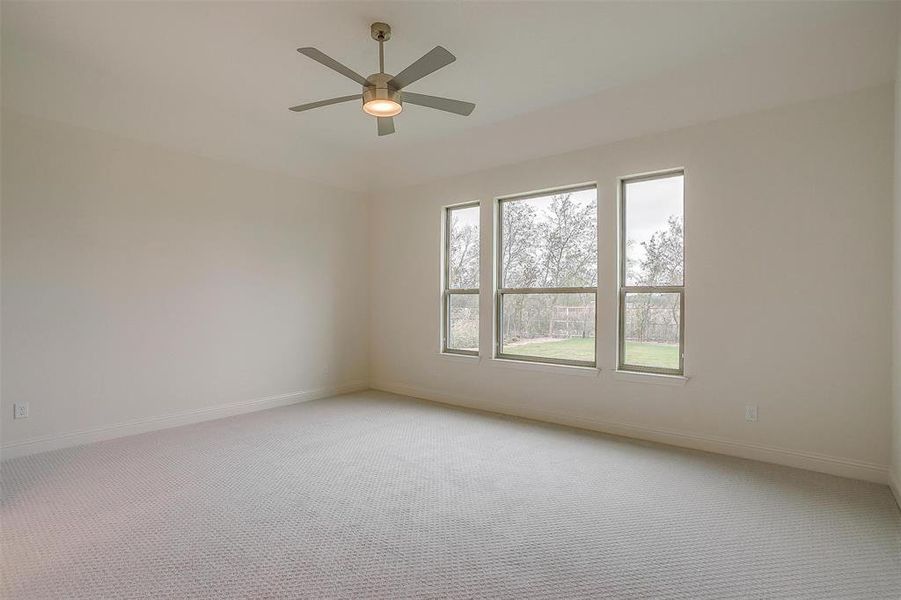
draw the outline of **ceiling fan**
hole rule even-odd
[[[384,68],[384,43],[391,38],[391,27],[384,23],[379,22],[371,24],[371,37],[379,43],[379,73],[364,77],[314,47],[299,48],[298,52],[351,79],[363,86],[362,93],[323,100],[291,107],[290,111],[299,112],[339,103],[362,99],[364,112],[377,118],[379,136],[395,133],[394,117],[402,111],[404,102],[466,116],[470,115],[475,107],[473,103],[404,91],[407,86],[455,61],[455,57],[443,47],[437,46],[396,75],[386,74]]]

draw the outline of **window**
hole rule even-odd
[[[478,355],[479,343],[479,285],[480,235],[479,222],[480,210],[478,202],[445,208],[444,254],[442,351],[448,353]]]
[[[621,225],[618,366],[623,370],[683,375],[684,326],[683,173],[679,171],[627,179],[621,181]]]
[[[498,283],[496,315],[497,323],[497,357],[538,362],[592,366],[596,364],[597,243],[597,189],[593,185],[499,200],[498,206]]]

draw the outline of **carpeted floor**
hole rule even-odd
[[[79,599],[198,598],[487,598],[872,599],[901,597],[901,514],[885,486],[434,405],[377,392],[365,392],[7,461],[2,468],[2,597]]]

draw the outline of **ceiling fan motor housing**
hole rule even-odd
[[[400,90],[396,90],[387,84],[392,80],[394,76],[390,74],[383,73],[371,74],[367,79],[371,84],[363,89],[363,103],[365,104],[373,100],[389,100],[402,105],[402,94]]]

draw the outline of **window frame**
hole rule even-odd
[[[509,202],[551,196],[558,193],[579,191],[593,189],[597,197],[598,184],[594,182],[561,187],[539,191],[496,198],[495,257],[496,255],[494,329],[495,333],[494,348],[494,358],[499,359],[544,364],[597,368],[598,349],[597,345],[599,320],[598,298],[599,294],[599,280],[594,287],[526,288],[503,288],[503,204]],[[520,295],[551,294],[553,293],[574,293],[593,294],[595,301],[595,348],[593,361],[585,361],[544,357],[535,357],[503,353],[503,303],[504,295]],[[599,251],[599,227],[595,239]],[[596,279],[600,278],[598,272]]]
[[[447,354],[479,357],[479,350],[456,349],[447,347],[450,331],[450,302],[453,295],[480,295],[480,287],[472,288],[450,288],[450,241],[451,215],[452,211],[481,207],[481,202],[477,200],[443,207],[443,229],[442,260],[443,264],[442,273],[442,282],[441,353]],[[482,238],[481,225],[481,210],[479,210],[479,232],[478,239],[480,254],[479,264],[481,277],[481,242]],[[481,338],[481,308],[479,314],[479,341]]]
[[[626,284],[626,248],[627,240],[626,221],[627,205],[626,186],[631,183],[681,176],[683,180],[683,228],[684,226],[684,194],[685,172],[684,168],[677,168],[638,175],[619,178],[618,203],[619,214],[618,275],[619,282],[618,301],[617,371],[651,374],[684,376],[685,310],[685,285],[686,279],[684,238],[683,237],[682,259],[683,265],[682,286],[631,286]],[[628,364],[625,360],[625,305],[626,295],[632,293],[679,293],[679,367],[675,369]]]

